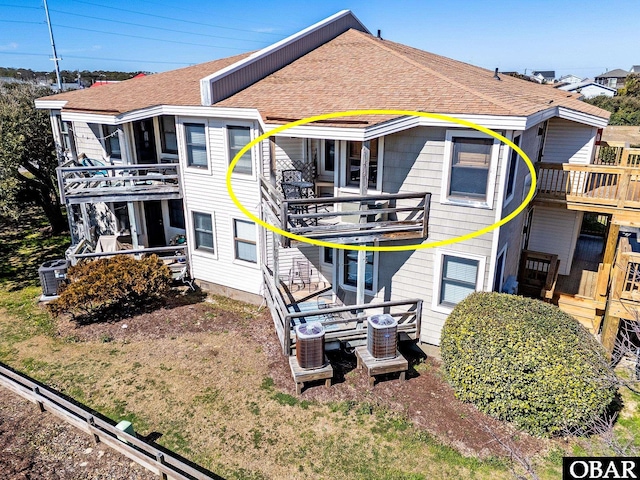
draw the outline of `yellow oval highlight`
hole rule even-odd
[[[533,197],[535,192],[537,179],[534,166],[528,156],[513,142],[496,132],[480,125],[455,117],[439,114],[415,111],[375,109],[368,110],[355,110],[336,112],[309,117],[285,124],[259,136],[240,150],[229,165],[226,176],[226,183],[229,196],[237,207],[248,217],[263,227],[276,233],[294,240],[314,245],[346,250],[379,251],[405,251],[431,248],[453,244],[480,236],[508,223],[524,210]],[[527,195],[521,204],[508,216],[486,227],[470,233],[449,239],[412,245],[392,246],[373,246],[340,244],[313,239],[287,232],[258,218],[246,209],[237,198],[231,185],[233,169],[244,153],[263,140],[294,127],[304,125],[318,121],[336,118],[363,115],[393,115],[425,117],[462,125],[484,133],[499,140],[517,152],[525,162],[532,177],[531,186]]]

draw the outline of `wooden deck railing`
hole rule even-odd
[[[540,298],[548,302],[552,301],[559,273],[559,265],[560,261],[557,255],[548,254],[529,250],[522,251],[518,277],[518,292],[525,295]]]
[[[336,197],[308,198],[288,200],[267,180],[261,177],[260,183],[262,211],[268,222],[287,232],[312,238],[341,243],[352,243],[356,236],[359,243],[384,239],[390,240],[401,239],[426,238],[428,234],[428,224],[431,193],[413,193],[380,194],[362,196],[348,195]],[[283,236],[282,241],[283,246],[291,245],[289,239]],[[360,222],[363,217],[366,222]]]
[[[640,166],[640,148],[628,148],[620,146],[613,146],[605,144],[602,144],[597,147],[593,165],[616,166]]]
[[[640,309],[640,253],[632,251],[629,240],[624,236],[619,241],[617,254],[614,266],[613,279],[613,298],[635,302],[639,302],[638,307]]]
[[[158,199],[177,199],[182,197],[180,182],[179,164],[164,164],[89,166],[72,166],[64,165],[57,168],[59,187],[62,202],[71,204],[89,202],[140,201]]]
[[[590,206],[600,206],[615,210],[633,210],[640,209],[640,164],[626,167],[616,166],[563,164],[539,163],[537,166],[538,174],[537,199],[542,200],[561,201],[578,206],[582,205],[588,211]]]
[[[291,312],[271,271],[264,264],[262,268],[265,297],[273,318],[277,334],[281,342],[284,355],[290,355],[295,345],[295,335],[294,324],[296,319],[306,319],[321,322],[325,328],[325,340],[330,341],[349,341],[366,339],[367,331],[365,320],[370,315],[382,313],[388,313],[398,320],[398,331],[407,334],[410,338],[417,339],[420,335],[422,308],[422,300],[416,299],[380,302],[361,305],[346,305],[334,307]],[[291,307],[295,310],[295,304]]]

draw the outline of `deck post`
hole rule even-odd
[[[139,248],[138,232],[137,219],[136,214],[133,202],[127,202],[127,206],[129,218],[131,238],[132,242],[132,246],[134,250],[140,249]]]
[[[616,221],[616,217],[614,216],[610,219],[608,231],[605,249],[605,251],[602,262],[604,264],[613,264],[614,259],[618,241],[620,226]]]
[[[613,354],[615,346],[620,323],[620,318],[611,316],[608,307],[604,317],[603,324],[601,342],[606,351],[610,359]]]
[[[357,263],[357,279],[356,304],[360,305],[364,304],[364,296],[366,280],[366,272],[367,252],[359,249]],[[367,195],[368,185],[370,154],[370,141],[364,141],[361,150],[360,173],[360,195],[363,196]],[[359,209],[360,213],[359,224],[367,223],[367,216],[363,213],[367,207],[366,202],[362,201]]]

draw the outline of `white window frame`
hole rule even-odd
[[[350,141],[341,141],[336,156],[336,163],[335,167],[338,171],[340,189],[345,192],[355,193],[359,193],[359,187],[354,185],[350,185],[347,179],[347,174],[346,170],[347,162],[347,143]],[[377,137],[378,143],[378,154],[377,165],[378,169],[375,189],[369,186],[368,185],[367,191],[373,193],[382,193],[383,172],[384,158],[384,136]],[[337,148],[338,141],[336,141],[336,146]]]
[[[123,161],[124,153],[122,137],[122,129],[117,125],[112,125],[100,124],[101,141],[104,152],[104,157],[109,159],[111,163],[122,163]],[[118,139],[119,144],[120,148],[120,157],[113,157],[109,150],[111,148],[107,146],[110,139],[105,137],[111,135],[105,131],[110,127],[115,127],[115,135]]]
[[[173,160],[179,157],[180,148],[180,144],[179,131],[180,127],[177,115],[160,115],[155,118],[156,143],[159,160],[165,159],[169,159]],[[174,119],[176,130],[177,153],[169,153],[163,151],[163,136],[162,117],[174,117]],[[184,122],[187,123],[197,123],[195,122]]]
[[[505,194],[506,196],[509,188],[509,179],[512,156],[516,154],[516,159],[513,171],[512,190],[510,194],[504,200],[502,208],[504,208],[514,199],[517,182],[518,169],[520,163],[519,158],[519,154],[513,149],[509,147],[508,153],[505,157],[506,167],[505,171],[504,188]],[[514,134],[512,141],[514,143],[519,147],[521,147],[523,132],[519,132]],[[520,138],[516,144],[516,138]]]
[[[230,155],[229,132],[229,127],[238,127],[249,128],[250,138],[252,142],[255,138],[255,127],[252,122],[234,121],[224,122],[223,128],[223,132],[226,163],[225,164],[225,175],[230,164],[233,159]],[[257,164],[256,159],[260,157],[256,149],[256,144],[250,150],[251,156],[252,170],[251,174],[233,171],[232,173],[232,177],[240,180],[257,180],[257,172],[261,169]]]
[[[503,247],[497,255],[495,259],[495,266],[497,267],[498,263],[498,259],[502,256],[504,256],[500,273],[496,269],[494,273],[494,278],[492,279],[492,283],[491,288],[493,289],[495,283],[496,275],[500,274],[499,275],[500,281],[498,293],[500,293],[505,282],[504,273],[505,265],[507,258],[508,244],[503,246]]]
[[[446,305],[440,304],[440,298],[442,281],[443,263],[445,256],[449,256],[478,261],[478,275],[477,273],[475,292],[483,291],[486,271],[486,256],[472,254],[450,250],[442,249],[437,249],[434,253],[434,265],[433,292],[431,309],[434,311],[447,314],[450,314],[454,307]]]
[[[445,139],[443,165],[444,168],[442,177],[440,201],[441,204],[457,205],[492,210],[495,192],[495,186],[500,149],[500,141],[476,130],[447,130]],[[451,172],[453,157],[453,142],[454,138],[470,138],[493,139],[490,162],[487,177],[486,197],[484,201],[449,196],[449,191],[451,176]]]
[[[198,256],[208,258],[218,259],[219,244],[217,240],[215,212],[210,212],[199,210],[194,210],[190,209],[188,212],[189,217],[189,229],[192,240],[188,240],[188,244],[194,256]],[[194,218],[194,213],[209,215],[211,216],[212,226],[213,251],[203,250],[196,248],[196,234]]]
[[[230,217],[230,227],[231,237],[233,248],[233,263],[245,266],[256,269],[260,269],[260,264],[261,260],[260,255],[260,246],[258,226],[256,223],[246,218],[234,217]],[[237,251],[235,231],[235,222],[238,221],[249,223],[253,223],[255,229],[256,237],[255,235],[256,262],[251,262],[238,258],[237,257]]]
[[[337,268],[337,276],[340,286],[345,290],[355,292],[357,291],[357,286],[350,285],[345,282],[344,273],[345,261],[346,255],[350,252],[356,253],[358,251],[341,249],[334,250],[334,268]],[[374,296],[378,290],[379,262],[379,251],[373,251],[373,269],[372,288],[370,289],[365,288],[365,294],[372,296]],[[338,253],[337,258],[336,258],[335,254]]]
[[[332,249],[331,247],[319,247],[319,253],[320,263],[324,266],[328,268],[332,268],[336,262],[336,257],[338,256],[337,251],[336,249]],[[330,263],[326,262],[325,259],[325,255],[327,250],[331,250],[333,251],[332,262]]]
[[[184,167],[186,172],[205,175],[212,175],[212,168],[210,140],[210,131],[209,122],[201,118],[180,118],[177,129],[179,146],[178,150],[180,155],[184,160]],[[207,161],[207,167],[189,166],[187,143],[186,138],[186,124],[197,124],[204,125],[205,129],[205,146]]]

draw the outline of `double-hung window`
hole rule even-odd
[[[214,253],[215,251],[212,215],[210,214],[198,212],[193,212],[193,219],[195,243],[195,248],[196,250]]]
[[[437,311],[448,313],[461,301],[473,292],[482,290],[486,257],[468,254],[460,254],[455,252],[441,251],[435,251],[435,267],[434,290],[432,308]]]
[[[231,162],[243,147],[250,143],[251,139],[250,127],[238,126],[227,126],[229,153],[229,162]],[[234,173],[253,175],[251,148],[240,157],[234,169]]]
[[[234,237],[235,257],[236,259],[252,263],[257,263],[256,232],[255,222],[234,219],[233,224],[234,222]]]
[[[178,155],[177,135],[176,128],[175,116],[164,115],[159,117],[160,134],[162,154]]]
[[[105,149],[106,153],[111,159],[115,159],[120,160],[122,157],[120,144],[119,131],[118,127],[113,125],[103,125],[103,132]]]
[[[458,203],[476,207],[492,207],[495,177],[495,167],[499,150],[499,142],[479,132],[458,132],[448,131],[445,146],[445,171],[443,177],[441,200],[444,203]]]
[[[206,145],[206,129],[204,124],[194,123],[184,123],[185,134],[185,138],[187,154],[187,164],[189,167],[204,168],[208,168],[208,163]]]
[[[355,141],[348,141],[346,151],[346,185],[358,187],[360,185],[361,171],[361,155],[363,142]],[[378,143],[378,139],[371,139],[369,147],[370,151],[369,162],[368,187],[374,189],[378,188],[378,160],[379,154]]]
[[[444,255],[442,262],[441,286],[439,302],[441,305],[453,307],[471,293],[475,291],[477,282],[479,261],[450,255]]]

